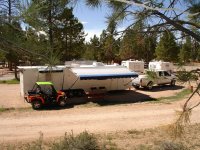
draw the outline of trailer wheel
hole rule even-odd
[[[60,104],[58,105],[62,107],[66,106],[67,102],[65,98],[66,97],[61,97],[59,100],[58,104]]]
[[[174,80],[172,80],[170,84],[171,86],[175,86],[176,81]]]
[[[152,90],[153,86],[153,82],[151,80],[147,85],[147,87],[145,87],[149,90]]]
[[[36,100],[32,101],[32,107],[34,110],[38,110],[42,108],[42,104],[40,100]]]
[[[134,85],[132,86],[136,89],[139,89],[141,87],[138,85]]]

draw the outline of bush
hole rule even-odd
[[[97,143],[96,137],[92,134],[91,134],[86,131],[85,131],[81,133],[76,136],[73,135],[73,133],[69,134],[66,134],[64,138],[65,139],[63,139],[59,142],[58,143],[54,143],[51,148],[53,150],[95,150],[99,149],[99,147]]]
[[[41,132],[39,133],[40,135],[39,139],[35,141],[25,145],[24,149],[27,150],[43,150],[43,133]]]
[[[178,143],[170,141],[164,141],[160,143],[159,146],[158,150],[188,150],[190,149],[181,143]]]

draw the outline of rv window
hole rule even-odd
[[[164,76],[164,73],[163,72],[159,72],[159,76]]]
[[[170,76],[170,74],[169,73],[165,71],[164,74],[166,76]]]

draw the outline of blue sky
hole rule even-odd
[[[87,35],[86,37],[86,41],[88,41],[96,34],[98,37],[102,32],[103,30],[107,28],[107,25],[106,20],[107,22],[106,16],[107,16],[111,13],[111,9],[108,8],[105,4],[98,8],[89,7],[85,5],[84,0],[80,0],[76,5],[74,8],[74,16],[78,18],[80,22],[82,22],[84,26],[84,30]],[[126,28],[124,27],[127,26],[128,23],[127,19],[126,22],[124,22],[118,25],[117,30],[120,31]]]
[[[80,0],[77,4],[74,9],[74,15],[78,18],[80,22],[82,22],[84,26],[84,30],[87,35],[86,39],[88,42],[90,38],[94,36],[94,34],[98,35],[98,37],[101,33],[103,29],[106,29],[106,15],[109,14],[109,9],[104,6],[103,6],[99,8],[93,8],[89,7],[84,4],[83,0]]]
[[[98,8],[92,8],[85,5],[84,0],[78,0],[78,1],[75,7],[74,8],[74,15],[78,18],[80,22],[82,22],[84,26],[84,30],[87,35],[86,37],[86,41],[87,41],[96,34],[98,36],[101,34],[103,29],[106,29],[107,24],[106,23],[106,16],[111,13],[110,12],[111,10],[104,5],[102,7]],[[122,25],[121,23],[119,27],[118,25],[118,31],[123,30],[129,23],[133,21],[134,20],[126,20]],[[156,19],[153,19],[151,23],[150,21],[150,24],[154,24],[158,22],[160,20]],[[179,4],[178,5],[178,9],[185,9],[184,7],[186,6]]]

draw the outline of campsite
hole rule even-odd
[[[200,0],[162,0],[75,0],[0,0],[0,150],[107,150],[200,150],[200,136],[199,132],[200,126],[200,6]]]
[[[64,108],[52,107],[43,109],[42,111],[34,111],[23,99],[20,93],[20,85],[19,84],[1,84],[0,89],[0,105],[5,109],[1,111],[0,120],[1,118],[0,131],[1,142],[11,143],[15,142],[19,143],[22,141],[33,141],[39,138],[41,131],[44,136],[44,139],[48,141],[54,139],[54,138],[63,136],[63,131],[70,133],[72,129],[74,134],[78,134],[82,132],[86,131],[103,136],[105,136],[104,133],[111,134],[121,134],[125,137],[124,132],[133,129],[139,132],[147,129],[160,127],[172,123],[175,118],[175,111],[181,109],[181,105],[183,105],[185,100],[190,94],[191,92],[187,90],[187,85],[178,84],[174,88],[169,85],[155,87],[152,91],[144,90],[137,90],[133,87],[124,91],[111,92],[104,97],[104,99],[97,100],[88,99],[79,103],[74,102],[72,98],[70,103]],[[199,123],[199,115],[200,109],[198,108],[192,113],[191,124]],[[192,103],[198,102],[198,96],[196,95]],[[12,99],[14,95],[16,99]]]

